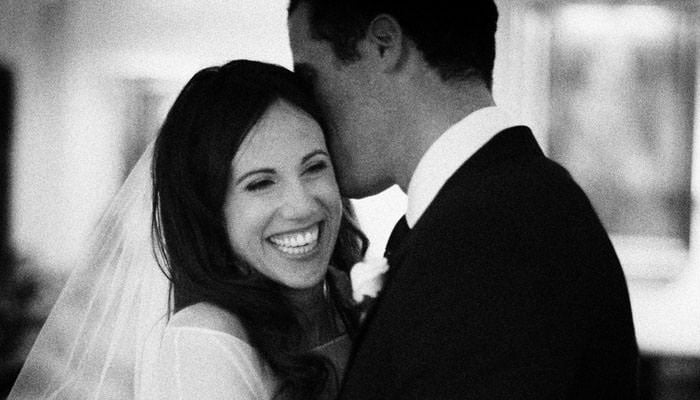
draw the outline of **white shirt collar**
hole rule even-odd
[[[409,183],[407,194],[408,200],[406,217],[408,225],[412,228],[428,207],[444,184],[458,169],[463,164],[485,144],[497,134],[507,128],[514,126],[512,118],[501,108],[493,106],[480,109],[470,114],[445,131],[428,149],[419,162]]]

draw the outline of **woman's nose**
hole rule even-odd
[[[311,189],[302,183],[301,182],[288,185],[285,191],[281,212],[283,217],[289,219],[301,220],[312,216],[316,214],[319,206],[315,197]]]

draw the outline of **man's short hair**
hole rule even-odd
[[[490,88],[492,84],[492,77],[495,54],[495,37],[498,15],[497,8],[493,0],[474,0],[464,1],[436,0],[424,2],[395,0],[291,0],[289,10],[290,14],[302,3],[308,3],[312,37],[329,41],[339,59],[349,62],[358,60],[357,42],[363,38],[369,24],[375,16],[383,13],[393,16],[401,26],[405,35],[413,41],[429,65],[436,69],[444,81],[479,78]]]

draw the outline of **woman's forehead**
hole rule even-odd
[[[233,160],[234,166],[243,162],[255,164],[273,163],[277,161],[286,160],[299,153],[311,152],[320,149],[326,151],[325,141],[320,126],[309,114],[285,101],[281,100],[273,103],[248,133],[241,144]]]

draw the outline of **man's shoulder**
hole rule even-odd
[[[580,186],[566,169],[551,159],[542,156],[525,159],[508,160],[498,163],[478,172],[470,171],[467,165],[454,174],[438,194],[430,206],[449,212],[440,214],[445,218],[452,218],[446,214],[459,215],[476,213],[481,216],[486,216],[511,212],[518,214],[524,209],[534,210],[532,206],[546,212],[565,208],[574,203],[588,204],[588,198]]]
[[[574,245],[573,240],[595,237],[595,244],[602,247],[608,238],[596,212],[586,194],[564,168],[543,156],[520,163],[514,162],[505,163],[481,174],[466,174],[450,182],[433,201],[416,225],[416,248],[433,256],[452,257],[463,252],[471,253],[475,245],[482,251],[506,251],[510,254],[523,247],[542,248],[553,247],[556,242],[563,248]]]

